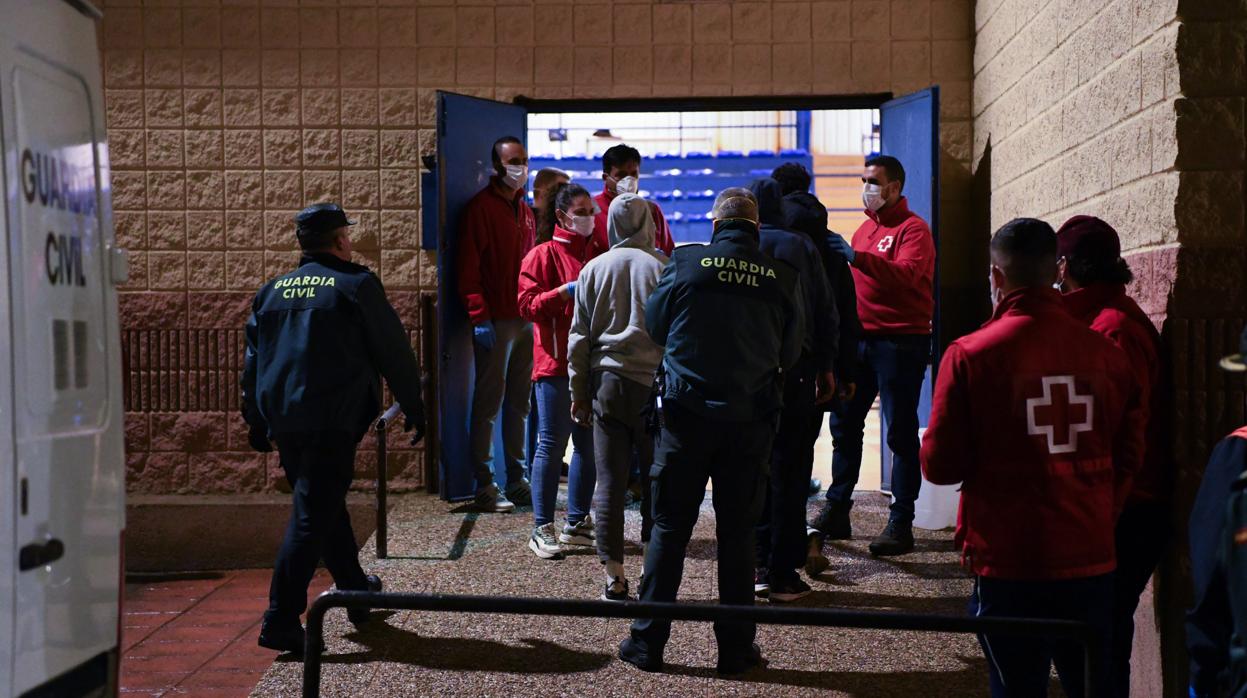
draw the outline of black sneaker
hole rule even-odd
[[[877,557],[902,555],[912,551],[914,547],[914,540],[911,525],[890,520],[883,532],[870,543],[869,550],[872,555]]]
[[[306,634],[302,626],[296,622],[292,625],[271,622],[266,619],[262,624],[257,643],[259,646],[284,653],[288,653],[300,658],[304,656]],[[322,639],[320,651],[324,652],[324,644]]]
[[[769,584],[769,571],[765,568],[758,568],[755,572],[754,589],[755,597],[764,598],[768,596],[770,587]]]
[[[808,596],[812,591],[811,587],[802,580],[796,572],[790,571],[785,573],[781,572],[771,573],[769,599],[772,602],[792,602]]]
[[[823,534],[825,540],[847,540],[852,538],[852,529],[849,514],[849,508],[838,504],[829,502],[825,504],[819,513],[809,525]]]
[[[371,616],[371,609],[363,608],[352,608],[348,610],[348,619],[357,628],[368,623]],[[383,585],[382,580],[376,575],[366,575],[366,590],[372,592],[378,592],[382,591]]]
[[[810,481],[809,490],[809,496],[812,497],[816,495],[820,492],[822,488],[822,484],[820,479],[811,477]]]
[[[532,496],[530,482],[526,479],[521,479],[513,483],[509,483],[506,490],[506,498],[518,506],[532,506]]]
[[[620,643],[618,654],[619,659],[647,672],[663,672],[662,650],[654,652],[644,649],[634,638],[628,637]]]
[[[814,578],[831,567],[831,563],[822,551],[823,543],[823,535],[815,529],[811,528],[807,530],[807,555],[804,567],[807,575]]]
[[[614,577],[610,583],[606,584],[603,592],[600,598],[604,601],[621,602],[632,601],[633,597],[631,596],[628,581],[620,577]]]
[[[717,673],[724,676],[743,674],[757,667],[766,666],[766,661],[761,654],[760,647],[754,642],[747,653],[743,656],[724,656],[721,651],[716,667]]]
[[[479,511],[487,513],[512,513],[516,506],[499,490],[495,484],[491,483],[477,491],[474,501],[474,507]]]

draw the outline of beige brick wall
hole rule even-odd
[[[971,3],[967,0],[846,0],[827,2],[608,2],[481,4],[399,1],[290,2],[164,3],[159,7],[107,0],[101,31],[118,237],[132,253],[132,279],[123,298],[123,324],[132,332],[160,328],[184,333],[141,354],[139,379],[165,365],[167,379],[187,375],[173,346],[198,330],[240,328],[250,296],[264,280],[288,269],[294,254],[290,216],[308,202],[337,199],[362,222],[354,232],[359,258],[379,272],[409,325],[416,325],[416,293],[435,287],[436,258],[419,250],[419,155],[433,150],[435,90],[446,89],[506,101],[520,94],[541,98],[903,93],[938,82],[943,90],[944,207],[946,226],[964,227],[970,152]],[[134,404],[129,417],[130,489],[150,493],[200,493],[267,490],[281,484],[274,460],[248,453],[236,415],[195,408],[195,399],[169,398],[173,387],[163,387]],[[399,483],[419,481],[417,453],[400,454]],[[186,438],[162,438],[174,424]]]

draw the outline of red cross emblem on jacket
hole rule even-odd
[[[1059,376],[1046,376],[1042,378],[1042,397],[1026,399],[1028,435],[1045,436],[1049,454],[1077,452],[1078,433],[1092,431],[1094,404],[1093,395],[1078,395],[1073,375]],[[1081,418],[1075,422],[1075,413]],[[1053,390],[1059,386],[1064,390]]]

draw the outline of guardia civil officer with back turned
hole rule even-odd
[[[403,409],[406,430],[416,429],[413,445],[423,435],[425,424],[419,369],[407,335],[378,278],[367,267],[352,263],[348,226],[355,224],[337,204],[318,204],[302,210],[295,218],[302,255],[298,268],[265,284],[255,297],[246,330],[246,360],[242,379],[243,415],[250,428],[250,445],[260,452],[272,451],[271,440],[276,442],[282,467],[293,490],[293,510],[273,571],[269,603],[259,637],[260,646],[302,654],[305,633],[298,619],[306,607],[307,588],[321,558],[340,590],[381,590],[381,579],[363,572],[344,499],[352,479],[356,446],[380,410],[382,375]],[[368,621],[367,609],[351,609],[349,618],[356,625]]]
[[[662,368],[662,435],[651,472],[654,522],[641,585],[641,601],[670,603],[676,599],[686,551],[709,480],[713,482],[713,503],[716,515],[719,599],[722,604],[749,605],[753,604],[754,532],[764,497],[769,459],[783,400],[784,372],[795,364],[802,350],[804,327],[796,270],[760,252],[757,202],[746,188],[730,188],[718,195],[713,208],[714,234],[710,245],[678,248],[646,305],[646,325],[654,342],[665,347]],[[762,663],[753,622],[716,622],[714,628],[719,650],[717,669],[722,674],[738,674]],[[619,658],[646,671],[661,671],[671,622],[641,618],[632,624],[631,636],[620,644]]]

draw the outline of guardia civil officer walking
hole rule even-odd
[[[662,434],[651,471],[654,522],[639,595],[643,602],[674,602],[681,580],[685,554],[709,480],[713,482],[713,503],[716,515],[719,603],[753,604],[754,530],[765,492],[769,458],[783,396],[784,372],[795,364],[801,353],[804,331],[796,270],[760,252],[757,202],[746,188],[730,188],[718,195],[713,208],[714,234],[710,245],[677,248],[647,305],[646,325],[654,342],[665,347],[662,365]],[[739,674],[762,663],[753,622],[716,622],[714,627],[719,649],[717,668],[721,674]],[[671,622],[641,618],[632,624],[631,635],[620,644],[619,658],[646,671],[661,671]]]
[[[381,579],[363,572],[344,499],[352,479],[356,446],[380,410],[382,375],[405,413],[405,430],[415,429],[414,444],[424,435],[425,419],[418,366],[407,335],[377,276],[364,266],[352,263],[348,226],[355,225],[337,204],[316,204],[296,215],[297,236],[303,255],[297,268],[266,283],[255,296],[246,330],[245,366],[242,381],[243,415],[250,429],[249,442],[256,451],[269,452],[275,440],[283,469],[293,491],[293,510],[273,571],[269,602],[258,640],[263,647],[302,654],[305,636],[299,618],[306,607],[307,588],[321,558],[340,590],[381,590]],[[367,609],[351,609],[348,616],[357,626],[369,620]]]

